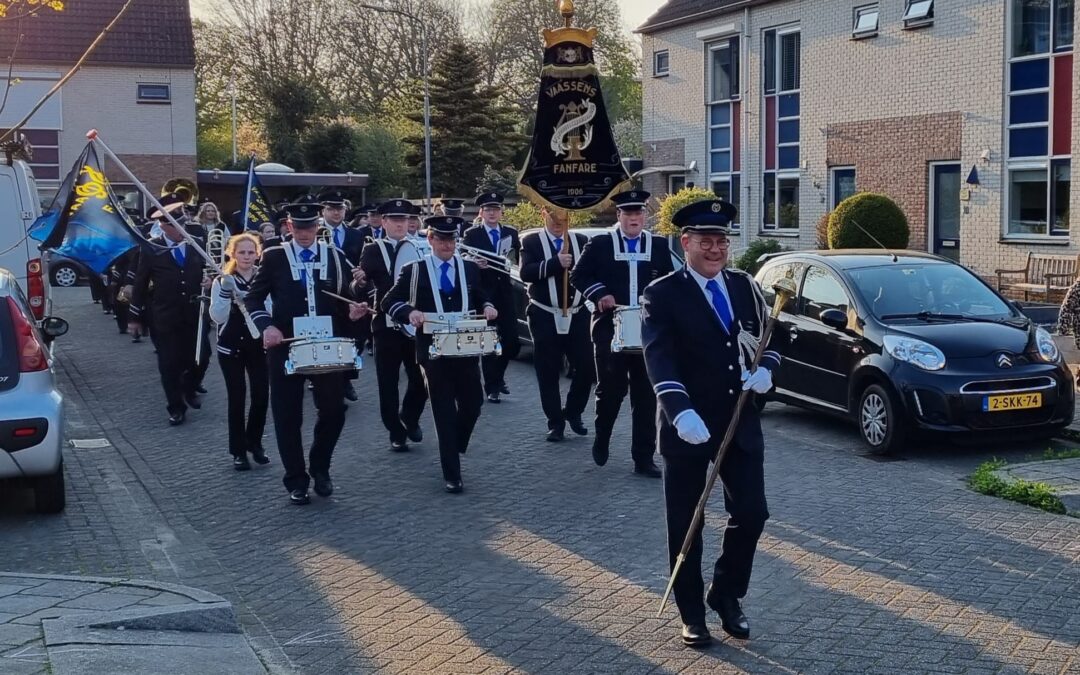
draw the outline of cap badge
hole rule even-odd
[[[713,213],[717,213],[721,212],[723,206],[719,203],[714,203],[711,208]]]

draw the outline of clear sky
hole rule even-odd
[[[640,25],[660,7],[667,0],[618,0],[622,10],[624,21],[628,29],[633,29]],[[213,0],[191,0],[193,12],[197,17],[213,4]]]

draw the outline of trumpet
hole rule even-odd
[[[487,269],[503,274],[509,275],[511,271],[511,264],[508,258],[499,255],[485,250],[469,246],[459,242],[457,246],[462,258],[476,262],[487,262]]]
[[[333,246],[333,233],[331,228],[324,224],[318,226],[317,239],[329,246]]]
[[[170,193],[176,193],[188,206],[193,206],[197,203],[199,195],[199,191],[196,183],[188,178],[178,177],[169,180],[163,186],[160,193],[162,197]]]

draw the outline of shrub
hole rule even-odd
[[[697,187],[685,188],[674,194],[664,196],[661,201],[654,232],[659,235],[665,236],[678,235],[680,230],[671,223],[672,216],[680,209],[692,203],[716,198],[715,194],[708,189]]]
[[[502,218],[503,223],[511,226],[520,231],[538,228],[543,226],[543,221],[539,207],[528,201],[523,201],[515,206],[504,211]],[[590,211],[570,211],[570,228],[588,227],[592,222],[594,216]]]
[[[780,252],[786,249],[777,240],[767,238],[760,238],[753,241],[734,262],[734,266],[752,275],[756,274],[760,266],[758,259],[761,255]]]
[[[819,220],[816,227],[816,246],[820,249],[829,249],[829,243],[828,230],[831,212],[826,212]]]
[[[872,193],[859,193],[844,200],[836,208],[830,217],[828,225],[828,238],[829,248],[835,249],[858,248],[879,248],[883,246],[889,249],[903,249],[907,247],[910,233],[906,216],[896,203],[885,195]]]
[[[994,459],[981,464],[968,479],[969,486],[979,493],[998,497],[1035,507],[1053,513],[1062,514],[1066,513],[1066,509],[1052,487],[1044,483],[1017,479],[1010,481],[1003,480],[994,472],[1007,464],[1004,460]]]

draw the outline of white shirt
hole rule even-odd
[[[297,261],[304,262],[300,256],[301,251],[306,250],[311,251],[316,258],[318,254],[317,245],[317,241],[309,247],[300,246],[295,240],[290,240],[296,254]],[[312,260],[314,260],[313,256]]]
[[[500,241],[502,237],[501,230],[501,226],[490,227],[484,222],[484,228],[486,232],[489,241],[493,232],[498,234]]]
[[[713,307],[712,302],[712,293],[705,287],[709,280],[715,280],[717,283],[728,307],[729,315],[734,320],[734,313],[729,294],[722,271],[717,275],[711,279],[704,277],[692,268],[688,264],[686,268],[699,286],[710,307]]]
[[[346,228],[343,222],[332,228],[332,236],[334,244],[337,247],[343,246],[346,238]]]

